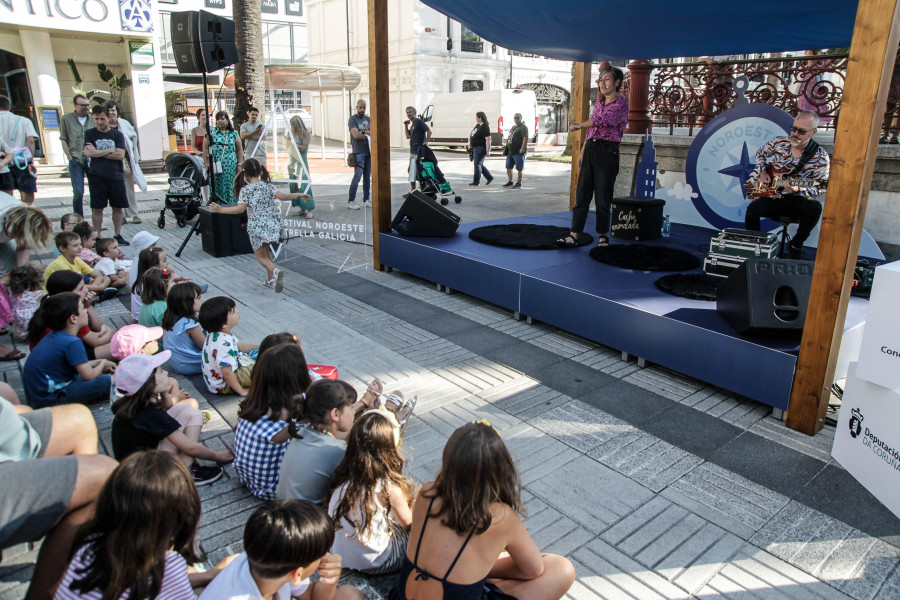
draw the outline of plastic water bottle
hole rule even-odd
[[[662,225],[662,236],[669,239],[670,235],[671,224],[669,215],[665,215]]]

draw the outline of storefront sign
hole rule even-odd
[[[302,4],[301,0],[285,0],[285,14],[292,16],[303,16]]]
[[[263,13],[278,14],[278,4],[277,0],[261,0],[261,12]]]
[[[33,0],[0,0],[0,23],[53,30],[80,31],[92,33],[117,34],[153,31],[152,12],[152,0],[45,0],[41,2]]]
[[[205,0],[205,7],[210,8],[225,9],[225,0]]]
[[[60,129],[61,112],[59,107],[38,106],[42,129]]]
[[[131,65],[142,66],[153,66],[155,63],[153,49],[153,43],[148,41],[131,40],[128,42],[131,61]]]

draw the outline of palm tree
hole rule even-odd
[[[264,61],[262,39],[262,25],[261,0],[233,0],[233,19],[235,23],[235,32],[236,44],[240,58],[234,69],[235,79],[235,100],[234,119],[236,128],[247,120],[246,112],[250,106],[256,106],[261,112],[265,111]]]

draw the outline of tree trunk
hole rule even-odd
[[[261,0],[233,0],[233,19],[235,23],[235,32],[236,44],[240,59],[234,66],[235,96],[234,123],[236,129],[247,120],[247,111],[250,106],[258,107],[262,117],[266,111],[265,98],[264,61],[262,41],[262,25]]]

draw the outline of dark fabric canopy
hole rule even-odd
[[[671,0],[565,0],[561,2],[532,0],[421,0],[427,5],[465,25],[486,40],[506,48],[559,59],[588,62],[592,61],[707,56],[848,47],[850,43],[858,4],[856,0],[821,0],[817,2],[790,0],[692,0],[688,2]]]

